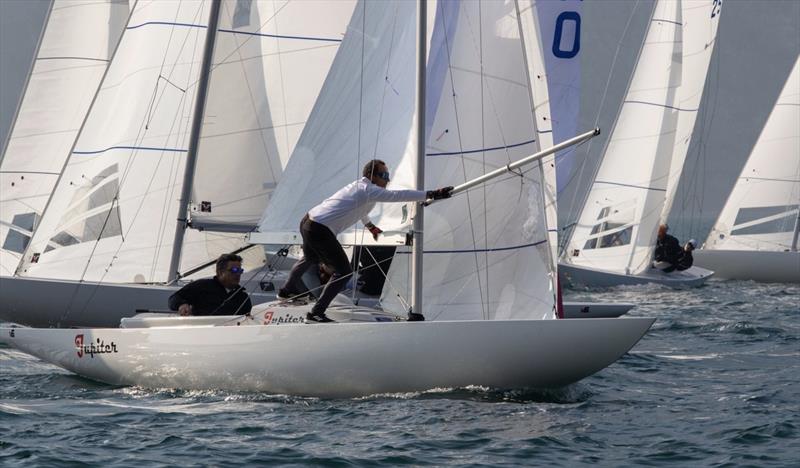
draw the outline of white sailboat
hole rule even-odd
[[[769,282],[800,282],[800,253],[798,249],[798,238],[800,231],[800,132],[800,58],[795,64],[759,137],[728,199],[702,249],[694,252],[695,264],[713,269],[720,278],[750,280]]]
[[[710,0],[706,2],[668,1],[657,1],[635,71],[594,181],[560,264],[559,273],[565,283],[602,287],[629,284],[657,283],[672,286],[698,286],[714,273],[698,267],[666,274],[651,266],[658,225],[665,222],[669,214],[692,134],[718,26],[720,2]]]
[[[115,326],[121,317],[134,315],[137,308],[162,309],[174,288],[165,285],[179,277],[189,279],[211,275],[206,265],[220,254],[247,246],[243,232],[254,228],[307,119],[348,23],[355,1],[257,2],[223,1],[205,111],[196,146],[195,168],[186,175],[185,164],[188,151],[202,45],[207,29],[208,1],[185,0],[178,2],[134,2],[125,12],[121,42],[80,132],[76,129],[66,146],[47,153],[63,151],[66,162],[56,185],[41,196],[52,198],[15,277],[1,277],[2,319],[35,326]],[[259,247],[250,253],[248,268],[254,271],[263,266],[264,255]],[[191,229],[175,228],[175,218],[188,219]],[[44,287],[52,294],[45,298],[39,293]],[[186,187],[186,203],[178,202]],[[188,216],[180,213],[180,207],[188,207]]]
[[[525,80],[491,72],[514,63],[514,57],[488,53],[496,48],[521,52],[519,18],[503,4],[438,3],[431,52],[444,54],[425,67],[428,14],[417,14],[411,2],[360,2],[317,104],[297,146],[309,151],[305,158],[292,158],[260,224],[263,237],[287,235],[281,229],[313,196],[303,196],[325,180],[321,166],[308,163],[327,156],[313,151],[321,145],[335,157],[343,141],[356,141],[357,155],[373,156],[376,147],[395,171],[395,179],[402,184],[421,185],[421,179],[470,178],[470,173],[496,167],[510,178],[486,185],[460,184],[456,198],[426,208],[431,223],[424,228],[428,242],[422,245],[421,207],[403,206],[377,213],[380,222],[396,219],[402,228],[414,216],[414,256],[423,262],[413,270],[412,306],[430,319],[424,322],[380,321],[324,325],[276,324],[269,320],[278,305],[261,306],[251,317],[177,318],[168,326],[147,326],[141,321],[119,329],[0,329],[0,341],[89,378],[115,384],[196,389],[208,388],[336,397],[478,385],[503,388],[562,386],[585,377],[612,363],[633,346],[653,323],[651,318],[617,319],[551,320],[555,306],[554,273],[550,259],[540,167],[529,172],[512,163],[504,150],[499,160],[473,156],[466,145],[457,155],[424,156],[427,114],[432,117],[431,136],[448,120],[471,128],[475,121],[475,95],[452,95],[447,89],[469,89],[477,83],[484,92],[480,114],[506,109],[490,102],[510,102],[530,91]],[[437,97],[434,108],[425,110],[425,86],[419,86],[414,106],[413,62],[423,78],[428,71],[427,91]],[[281,189],[290,176],[305,182],[299,198],[283,199]],[[480,236],[465,235],[464,213],[480,224],[497,221]],[[363,101],[371,116],[385,108],[384,120],[364,119],[349,107]],[[483,40],[469,44],[452,44],[450,39],[481,30]],[[486,119],[485,143],[490,143],[500,120]],[[431,161],[442,169],[469,168],[469,172],[442,174],[429,172]],[[332,165],[327,175],[339,179],[350,177],[345,166],[340,175]],[[532,129],[522,124],[508,129],[510,137]],[[415,30],[422,45],[414,61]],[[459,294],[459,290],[478,281],[479,288]],[[350,306],[347,314],[373,313]],[[439,245],[450,245],[451,251],[433,250]],[[506,204],[486,203],[502,196]],[[476,58],[488,59],[484,70]],[[423,269],[427,275],[424,284],[418,276]],[[328,145],[313,137],[324,134]],[[477,136],[461,134],[467,142]],[[341,107],[334,113],[337,96]],[[454,102],[467,106],[458,111]]]

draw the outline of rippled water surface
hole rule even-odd
[[[652,286],[569,292],[570,300],[629,301],[639,305],[630,315],[659,317],[652,329],[632,351],[612,366],[573,386],[553,391],[507,391],[481,388],[439,389],[421,393],[377,396],[347,400],[326,400],[270,395],[147,389],[109,386],[85,380],[8,348],[0,348],[0,466],[70,465],[83,466],[143,466],[272,464],[377,465],[427,464],[442,465],[554,465],[797,466],[800,449],[800,286],[714,281],[700,289],[675,291]]]

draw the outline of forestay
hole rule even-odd
[[[129,9],[127,0],[96,0],[77,3],[66,0],[54,0],[43,32],[24,96],[20,104],[0,167],[0,274],[9,275],[13,274],[41,216],[50,194],[53,189],[127,20]]]
[[[356,6],[345,36],[317,101],[293,152],[279,185],[275,190],[259,225],[258,242],[273,243],[297,243],[298,223],[308,210],[347,184],[361,177],[361,168],[369,159],[378,158],[386,162],[392,173],[391,188],[414,188],[414,164],[411,158],[414,150],[413,125],[415,86],[415,3],[398,0],[375,2],[360,1]],[[384,231],[402,230],[410,224],[412,204],[379,204],[371,216]],[[357,226],[354,232],[362,232]]]
[[[20,274],[27,276],[112,282],[161,282],[166,280],[172,248],[176,217],[201,59],[208,21],[207,2],[185,0],[178,2],[137,2],[117,50],[36,233],[28,249]],[[186,236],[181,268],[202,264],[222,252],[229,251],[241,244],[241,239],[191,232]]]
[[[573,264],[626,274],[636,274],[649,267],[657,227],[664,203],[678,119],[678,89],[681,82],[682,41],[681,2],[661,0],[656,5],[639,59],[603,158],[565,255],[567,261]]]
[[[525,56],[516,5],[512,2],[438,2],[429,55],[427,91],[428,150],[426,156],[426,187],[457,185],[538,151]],[[544,191],[541,166],[535,165],[517,174],[509,174],[457,196],[426,207],[425,224],[423,313],[428,320],[536,318],[553,317],[554,291],[544,210]],[[395,257],[383,294],[383,306],[404,311],[396,296],[408,297],[408,254]]]
[[[299,2],[264,0],[257,1],[223,0],[194,179],[191,209],[192,226],[196,228],[240,232],[253,230],[261,216],[302,131],[340,44],[355,5],[355,0],[307,0]]]
[[[797,233],[800,216],[798,209],[800,202],[800,59],[797,59],[758,140],[705,244],[704,249],[781,251],[797,250]]]

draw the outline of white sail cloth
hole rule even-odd
[[[199,71],[209,14],[207,3],[199,0],[185,0],[180,2],[140,2],[136,4],[116,52],[37,231],[32,240],[19,273],[25,276],[112,282],[157,282],[166,280],[172,248],[177,211]],[[229,251],[229,246],[218,248],[210,237],[191,232],[187,237],[182,265],[198,265],[208,260],[210,251]]]
[[[289,243],[295,238],[300,220],[308,210],[347,184],[360,178],[362,166],[368,161],[375,158],[385,161],[393,174],[390,188],[414,188],[414,164],[410,157],[415,147],[413,133],[415,94],[415,20],[416,6],[413,2],[400,1],[358,2],[345,36],[317,101],[281,179],[259,224],[258,231],[274,236],[271,243]],[[400,229],[410,223],[408,205],[396,204],[401,206],[379,205],[370,216],[384,231]]]
[[[209,88],[194,177],[191,211],[192,227],[225,231],[249,231],[255,228],[293,150],[323,83],[344,34],[355,4],[355,0],[310,0],[294,2],[223,0],[221,10]]]
[[[800,217],[798,210],[800,206],[800,58],[798,58],[752,151],[727,201],[707,239],[704,248],[715,250],[747,250],[784,251],[797,248],[795,234]]]
[[[127,2],[116,0],[92,0],[76,3],[66,0],[54,0],[46,24],[23,98],[18,111],[0,167],[0,274],[9,275],[13,274],[38,222],[59,175],[125,25],[129,12]]]
[[[428,149],[425,160],[425,185],[431,187],[459,184],[538,151],[530,85],[527,74],[525,50],[520,33],[520,20],[514,3],[486,2],[438,2],[428,63]],[[544,209],[544,185],[541,166],[535,165],[517,174],[512,174],[425,208],[423,313],[428,320],[539,318],[554,317],[554,292]],[[396,296],[408,297],[408,255],[398,255],[391,267],[382,300],[386,308],[401,308]]]

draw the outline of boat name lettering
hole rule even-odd
[[[118,353],[117,345],[113,341],[108,344],[106,344],[104,340],[97,338],[95,343],[84,344],[84,334],[77,334],[74,340],[78,357],[81,358],[85,355],[89,355],[92,359],[95,354]]]
[[[265,313],[263,323],[264,325],[277,324],[300,323],[304,323],[304,319],[302,317],[294,316],[288,313],[282,316],[275,318],[274,311],[270,310]]]

